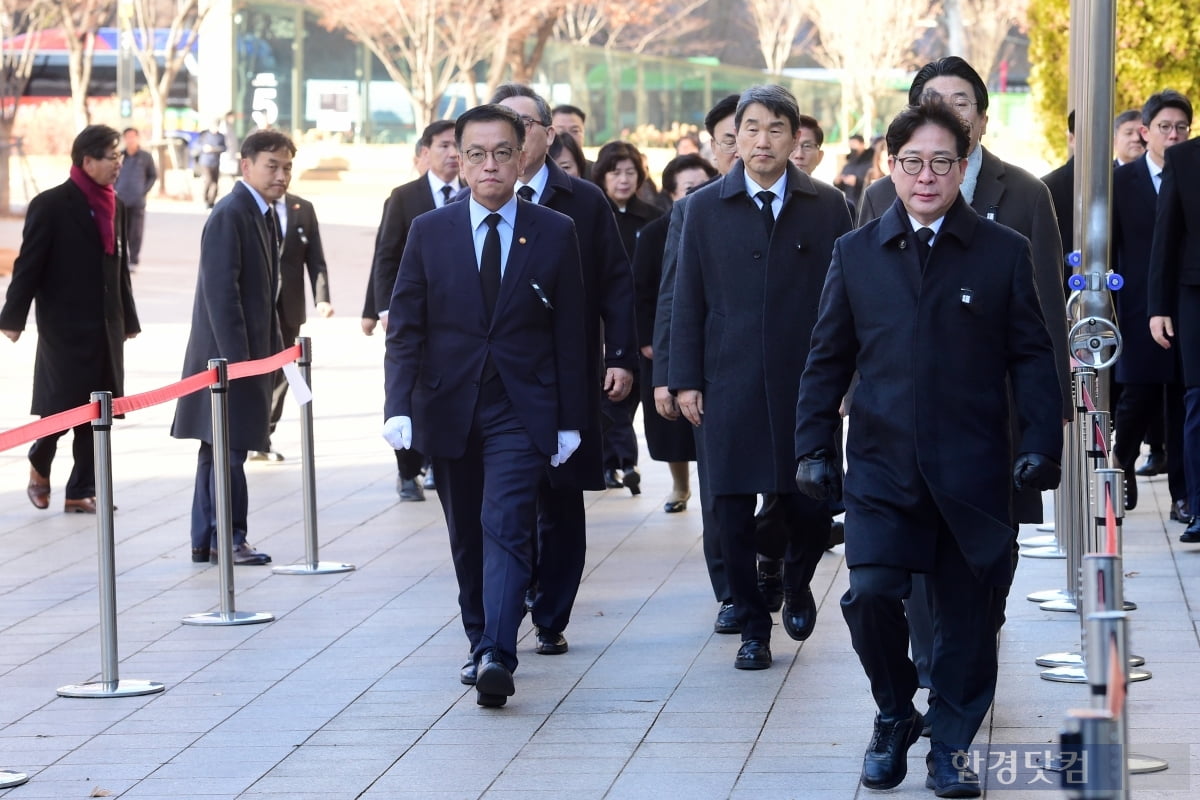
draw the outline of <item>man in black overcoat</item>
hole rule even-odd
[[[273,204],[286,193],[296,147],[288,137],[276,131],[262,130],[249,135],[242,143],[240,166],[242,175],[232,191],[216,204],[204,227],[190,333],[184,357],[184,377],[206,370],[210,359],[225,358],[230,364],[272,356],[283,348],[276,303],[279,290],[279,227]],[[273,375],[267,374],[230,381],[228,390],[231,496],[235,565],[262,565],[272,559],[247,544],[248,497],[244,465],[249,450],[267,451]],[[191,519],[192,558],[194,562],[216,561],[217,550],[210,391],[202,390],[179,399],[171,431],[173,438],[200,440]]]
[[[924,721],[913,705],[918,673],[908,654],[908,629],[903,602],[915,573],[926,574],[937,636],[933,645],[932,682],[940,707],[933,721],[928,785],[941,797],[979,796],[978,779],[954,763],[955,754],[968,748],[993,699],[997,671],[994,602],[1012,577],[1015,534],[1010,504],[1012,486],[1047,490],[1057,486],[1062,445],[1062,401],[1051,342],[1036,294],[1028,239],[975,213],[960,195],[969,136],[954,112],[937,99],[903,111],[887,130],[889,161],[898,199],[885,214],[836,243],[799,392],[796,423],[797,486],[817,499],[832,493],[841,464],[828,443],[839,421],[839,406],[855,372],[860,376],[854,397],[847,448],[845,545],[850,587],[840,604],[878,708],[874,737],[864,759],[862,784],[874,790],[897,787],[906,774],[906,752],[920,735]],[[1010,441],[1009,414],[1017,419],[1020,436]]]

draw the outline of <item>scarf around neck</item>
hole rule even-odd
[[[112,185],[102,186],[93,180],[80,167],[72,165],[69,175],[72,181],[84,194],[92,213],[105,253],[111,255],[115,253],[115,220],[116,196]]]

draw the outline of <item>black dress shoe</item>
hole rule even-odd
[[[784,602],[784,596],[782,580],[782,561],[778,559],[769,559],[759,558],[757,563],[758,581],[758,588],[766,604],[769,611],[773,613],[779,611]]]
[[[606,469],[604,472],[605,485],[607,489],[617,489],[624,488],[624,484],[617,475],[615,469]]]
[[[726,601],[722,603],[718,612],[714,625],[714,632],[721,634],[736,634],[741,632],[740,624],[737,619],[734,607],[731,602]]]
[[[814,629],[817,613],[815,599],[810,588],[801,593],[790,593],[785,595],[781,617],[782,625],[789,636],[794,640],[803,641],[810,637]]]
[[[234,565],[265,565],[272,561],[270,556],[255,549],[247,543],[233,545],[233,556],[232,561]],[[218,549],[214,547],[209,550],[209,560],[211,564],[218,564]]]
[[[931,744],[931,749],[926,758],[927,771],[926,788],[933,789],[936,796],[943,798],[966,798],[979,797],[982,793],[978,775],[969,766],[969,756],[962,750],[955,751],[944,743],[934,740]]]
[[[1180,537],[1180,542],[1185,543],[1200,543],[1200,516],[1193,519]]]
[[[266,451],[249,451],[247,460],[254,461],[263,461],[275,463],[281,462],[285,460],[283,455],[276,451],[270,449]]]
[[[515,691],[512,673],[500,662],[496,659],[493,651],[489,650],[482,655],[478,663],[476,675],[477,704],[486,707],[499,707],[504,705],[508,697],[514,695]]]
[[[1190,524],[1192,520],[1192,516],[1189,512],[1187,500],[1181,500],[1173,501],[1169,514],[1169,518],[1173,521],[1181,522],[1186,524]]]
[[[873,736],[864,757],[861,779],[862,786],[874,790],[890,790],[902,783],[907,773],[907,751],[919,737],[923,724],[922,714],[914,710],[911,716],[895,720],[886,720],[877,714],[875,718]]]
[[[424,501],[425,497],[423,489],[416,479],[409,479],[397,478],[397,491],[400,501],[405,502],[417,502]]]
[[[640,486],[641,476],[637,471],[635,466],[627,470],[623,471],[623,476],[622,483],[624,487],[628,488],[633,496],[638,496],[641,492]]]
[[[1130,511],[1136,508],[1138,500],[1138,488],[1136,478],[1135,471],[1131,466],[1124,469],[1125,474],[1124,487],[1124,507],[1126,511]]]
[[[735,668],[743,670],[760,670],[769,668],[772,662],[772,658],[768,642],[763,640],[747,640],[742,643],[735,660]]]
[[[473,660],[469,660],[460,670],[460,682],[464,685],[475,686],[477,679],[477,667]]]
[[[831,522],[829,538],[826,545],[826,549],[831,549],[838,545],[844,544],[845,540],[845,533],[844,522],[840,520],[835,520]]]
[[[1167,470],[1167,457],[1165,453],[1152,451],[1147,458],[1143,465],[1136,470],[1136,475],[1149,477],[1165,473]]]
[[[191,553],[191,559],[193,563],[208,563],[210,560],[210,549],[207,547],[202,547],[200,548],[192,548]]]
[[[564,654],[568,652],[568,643],[564,636],[560,633],[556,633],[539,627],[536,632],[536,653],[544,655],[553,655]]]

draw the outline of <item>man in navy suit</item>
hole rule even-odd
[[[523,165],[524,124],[517,114],[499,105],[472,108],[457,119],[455,134],[471,194],[467,200],[424,214],[413,222],[389,306],[384,437],[396,449],[415,447],[433,458],[456,571],[463,622],[472,650],[471,674],[481,706],[502,706],[513,693],[517,634],[531,572],[531,545],[536,526],[538,489],[545,467],[564,464],[579,444],[587,418],[584,293],[574,224],[562,215],[516,199],[514,188]]]

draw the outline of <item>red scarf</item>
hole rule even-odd
[[[102,186],[94,181],[80,167],[72,165],[70,172],[70,178],[83,193],[91,209],[93,218],[97,227],[105,253],[111,255],[115,253],[115,222],[116,196],[112,185]]]

